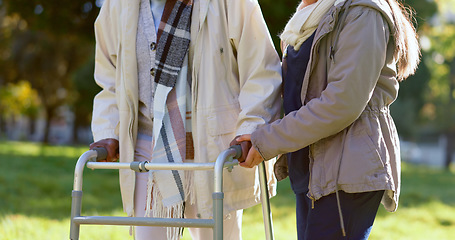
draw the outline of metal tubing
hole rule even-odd
[[[99,216],[78,216],[72,220],[77,224],[82,224],[105,225],[117,225],[140,226],[155,226],[178,227],[185,227],[208,228],[213,228],[215,224],[213,219],[196,219],[174,218],[159,218],[137,217],[121,217]]]
[[[70,239],[79,239],[79,230],[80,224],[94,224],[142,226],[156,226],[213,228],[214,236],[215,240],[223,239],[223,202],[224,198],[223,187],[223,169],[226,167],[231,168],[239,163],[232,158],[238,158],[241,154],[241,148],[238,146],[234,146],[220,153],[215,163],[144,163],[146,170],[214,170],[214,191],[212,196],[213,200],[213,219],[182,219],[150,218],[126,217],[88,216],[80,216],[81,212],[82,190],[82,176],[85,165],[89,168],[94,169],[134,169],[130,163],[106,162],[87,162],[93,158],[97,158],[97,152],[93,150],[85,152],[79,159],[76,165],[73,191],[71,228]],[[265,189],[268,211],[270,213],[270,207],[268,204],[268,198],[267,183],[265,178]],[[271,230],[271,220],[269,220],[269,225]],[[273,238],[267,238],[268,240]]]
[[[210,170],[214,168],[214,163],[148,163],[144,165],[147,170]]]
[[[85,165],[90,159],[98,157],[97,156],[97,152],[93,150],[88,150],[90,151],[87,151],[80,156],[76,164],[74,176],[74,181],[73,190],[76,191],[82,191],[82,182],[83,172]]]
[[[215,163],[214,176],[214,193],[212,194],[213,202],[213,217],[215,221],[215,226],[213,230],[213,240],[219,240],[223,239],[223,202],[224,198],[223,187],[223,173],[224,163],[227,161],[232,161],[233,157],[237,156],[238,152],[235,148],[232,147],[220,153]]]
[[[220,192],[215,192],[212,194],[213,202],[213,209],[212,209],[214,217],[215,222],[214,220],[213,239],[216,240],[222,240],[223,238],[223,207],[224,193]]]
[[[230,148],[220,153],[215,163],[214,176],[214,184],[215,182],[214,188],[214,192],[222,192],[223,174],[223,168],[225,167],[224,163],[227,161],[232,161],[233,157],[236,156],[237,152],[234,148]]]
[[[97,158],[98,153],[94,150],[90,150],[82,154],[79,158],[76,164],[75,168],[73,188],[72,195],[71,218],[70,233],[70,239],[75,240],[79,239],[80,225],[74,222],[74,217],[80,216],[81,212],[82,198],[82,190],[83,172],[86,162],[93,158]]]
[[[71,216],[70,234],[70,238],[71,240],[75,240],[79,239],[80,226],[81,225],[75,222],[74,223],[74,218],[80,216],[81,212],[82,198],[82,191],[73,191],[72,194]]]
[[[258,165],[259,176],[261,191],[261,198],[263,217],[265,232],[266,236],[266,240],[274,240],[273,226],[269,198],[268,188],[267,184],[267,180],[265,164],[266,163],[262,162]]]
[[[148,170],[211,170],[215,168],[215,163],[210,163],[146,163],[144,167]],[[132,169],[130,163],[108,162],[88,162],[87,167],[91,169]],[[229,167],[237,165],[237,161],[232,161],[234,162],[229,162],[222,166]]]
[[[130,163],[111,162],[89,162],[85,165],[87,165],[87,168],[94,169],[130,169]]]

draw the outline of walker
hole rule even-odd
[[[76,163],[74,177],[74,184],[72,194],[70,240],[79,240],[80,224],[105,225],[149,226],[176,227],[213,228],[213,240],[223,240],[223,201],[224,197],[223,188],[223,168],[227,168],[230,172],[234,166],[238,164],[237,159],[241,156],[242,152],[240,145],[235,145],[220,153],[216,161],[211,163],[161,163],[135,162],[130,163],[108,162],[96,162],[96,160],[106,159],[107,153],[105,148],[97,148],[86,152],[81,155]],[[212,195],[213,203],[213,219],[162,218],[136,217],[89,216],[81,216],[82,195],[82,183],[83,171],[86,164],[89,169],[130,169],[139,172],[151,170],[214,170],[214,191]],[[264,161],[258,166],[261,192],[261,200],[266,240],[274,240],[272,221]]]

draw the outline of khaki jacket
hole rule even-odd
[[[195,0],[192,15],[191,38],[189,57],[189,63],[192,74],[192,127],[195,151],[195,162],[214,162],[220,152],[228,148],[231,140],[237,135],[254,132],[258,125],[266,123],[277,118],[280,111],[280,102],[279,89],[281,85],[281,71],[279,58],[274,48],[259,7],[257,0],[207,0]],[[140,0],[105,0],[95,24],[96,48],[95,80],[102,87],[102,91],[95,97],[92,126],[95,141],[107,138],[115,138],[120,140],[120,162],[133,162],[137,134],[138,104],[138,77],[135,51],[137,24]],[[250,207],[260,202],[257,168],[249,169],[235,167],[232,173],[226,171],[224,175],[225,212]],[[194,176],[195,190],[199,212],[204,218],[211,215],[213,184],[213,171],[196,171]],[[133,215],[135,176],[134,172],[129,170],[120,170],[120,184],[124,209],[129,216]],[[270,166],[268,170],[270,195],[276,195],[276,182]]]
[[[304,101],[302,107],[270,125],[260,127],[252,136],[253,144],[265,159],[310,146],[310,170],[309,197],[315,200],[339,190],[350,193],[380,190],[386,190],[382,202],[388,211],[396,211],[400,187],[400,156],[399,141],[396,129],[389,111],[389,106],[397,97],[399,84],[396,78],[396,61],[393,57],[394,46],[392,34],[388,31],[393,28],[393,20],[390,7],[385,0],[353,0],[344,21],[338,22],[343,1],[338,1],[323,18],[316,32],[306,73],[303,82],[301,97]],[[338,24],[340,28],[338,41],[335,40]]]

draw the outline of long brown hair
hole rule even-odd
[[[397,76],[399,81],[400,81],[415,73],[415,72],[420,61],[420,47],[417,39],[417,35],[416,30],[411,21],[413,19],[411,10],[406,8],[400,3],[395,0],[387,0],[392,10],[394,21],[394,26],[395,28],[393,32],[395,44],[396,45],[394,55],[397,60]]]

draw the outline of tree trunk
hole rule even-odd
[[[79,125],[79,121],[77,121],[77,117],[76,115],[74,122],[72,132],[73,130],[73,138],[72,142],[75,143],[79,143],[78,133]]]
[[[0,137],[6,136],[6,121],[4,117],[2,116],[0,116]]]
[[[44,133],[43,143],[48,144],[50,143],[49,139],[50,135],[50,130],[51,122],[54,116],[55,112],[55,108],[53,107],[46,107],[46,122],[45,126]]]
[[[29,117],[29,129],[28,138],[30,139],[36,132],[36,117]]]
[[[455,138],[454,140],[455,133],[454,135],[451,131],[447,133],[446,134],[446,140],[445,155],[445,162],[444,166],[447,171],[448,169],[449,171],[452,160],[452,158],[454,151],[454,147]]]

